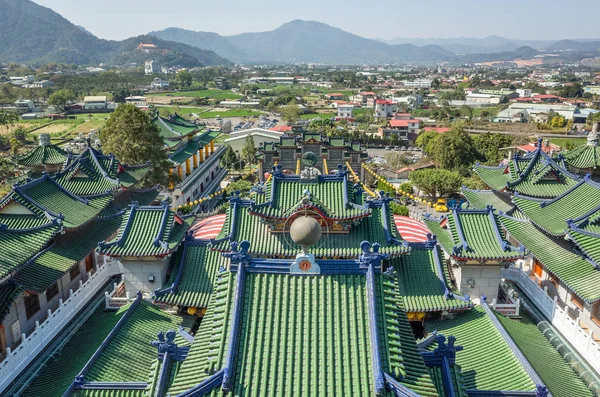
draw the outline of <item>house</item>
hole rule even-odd
[[[534,101],[538,102],[551,103],[558,103],[562,102],[562,98],[558,96],[549,94],[533,94],[532,96]]]
[[[14,106],[16,109],[17,113],[27,113],[32,111],[35,109],[35,105],[33,100],[25,99],[20,99],[14,102]]]
[[[375,102],[374,118],[386,118],[390,117],[397,112],[398,108],[397,104],[390,100],[377,99]]]
[[[432,79],[417,79],[413,81],[404,80],[403,82],[403,86],[409,88],[416,88],[427,89],[431,88],[432,83]]]
[[[492,121],[498,123],[503,122],[522,123],[527,121],[529,116],[526,110],[520,109],[514,109],[508,108],[498,112],[496,116]]]
[[[502,95],[487,94],[477,93],[473,93],[466,95],[466,101],[469,102],[483,104],[491,105],[495,105],[500,104],[504,96]]]
[[[160,73],[161,69],[158,63],[154,61],[146,61],[144,70],[146,75]]]
[[[147,98],[144,96],[130,96],[125,98],[125,102],[128,104],[132,104],[139,108],[144,108],[148,107]]]
[[[520,88],[516,90],[516,92],[519,96],[519,98],[528,98],[532,96],[532,89]]]
[[[589,93],[593,95],[600,95],[600,85],[589,86],[589,85],[583,87],[584,91],[584,93]]]
[[[234,151],[240,155],[245,144],[245,141],[248,136],[251,136],[257,149],[265,143],[277,143],[280,141],[280,137],[284,135],[283,131],[268,130],[261,128],[251,128],[249,129],[234,132],[233,131],[223,143],[231,146]]]
[[[160,78],[155,78],[152,82],[151,84],[151,88],[160,90],[162,89],[169,88],[169,82]]]
[[[108,109],[108,102],[106,96],[86,96],[83,101],[84,105],[83,109],[86,111],[103,111]]]
[[[216,77],[214,80],[215,84],[217,88],[222,90],[226,90],[230,88],[230,84],[227,79],[228,78],[222,77]]]
[[[260,102],[256,101],[244,101],[238,100],[236,101],[222,101],[219,103],[219,107],[228,108],[253,107],[258,107]]]
[[[340,93],[332,93],[328,94],[325,94],[325,97],[329,100],[333,101],[334,100],[343,100],[344,98],[344,94]]]
[[[396,135],[402,143],[412,145],[416,139],[420,126],[420,120],[412,118],[410,114],[406,113],[397,113],[394,117],[388,121],[388,127],[378,129],[379,135],[383,138],[388,138]]]
[[[337,116],[338,118],[347,119],[352,119],[354,116],[354,105],[349,104],[346,104],[342,105],[338,105],[337,110]]]

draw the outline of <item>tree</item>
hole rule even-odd
[[[287,105],[283,107],[281,113],[281,117],[288,125],[296,123],[300,117],[300,109],[299,109],[297,104],[293,101]]]
[[[1,184],[5,184],[8,180],[14,178],[15,174],[15,167],[13,163],[7,159],[3,157],[0,157],[0,182]]]
[[[245,139],[244,147],[242,149],[241,157],[246,163],[253,164],[255,160],[256,152],[256,150],[254,142],[252,135],[248,134]]]
[[[190,72],[186,70],[183,70],[176,73],[176,80],[179,85],[183,88],[187,88],[191,86],[192,82],[192,76]]]
[[[431,154],[439,167],[449,170],[455,170],[466,176],[471,165],[480,158],[479,152],[477,150],[470,135],[460,126],[454,126],[449,132],[442,134],[432,143]]]
[[[11,154],[12,156],[16,156],[17,155],[19,150],[22,146],[22,142],[20,141],[14,136],[14,135],[10,137],[9,141],[11,148]]]
[[[438,133],[433,131],[429,131],[425,132],[425,131],[419,134],[415,142],[416,146],[420,147],[422,149],[427,153],[430,153],[432,146],[429,144],[432,143],[441,135]]]
[[[232,194],[233,192],[240,191],[240,195],[243,197],[250,191],[252,187],[252,183],[250,181],[242,179],[240,179],[236,181],[231,183],[226,187],[226,191],[228,195]]]
[[[565,118],[562,116],[558,115],[552,118],[550,123],[552,128],[563,128],[565,125]]]
[[[475,137],[474,140],[475,145],[480,154],[480,158],[487,164],[492,165],[497,165],[504,157],[504,152],[499,150],[512,145],[513,137],[509,135],[497,134],[493,134],[489,133],[480,134]]]
[[[167,185],[168,181],[168,172],[173,166],[164,149],[164,142],[160,135],[157,127],[152,123],[149,116],[132,104],[125,104],[118,107],[110,116],[105,125],[100,131],[100,137],[104,152],[114,154],[123,164],[139,164],[150,162],[151,170],[147,178],[147,183]]]
[[[228,169],[233,168],[234,164],[238,162],[238,158],[235,152],[232,147],[228,144],[226,146],[225,153],[224,153],[222,158],[221,159],[221,163],[223,167]]]
[[[0,113],[0,126],[3,125],[9,125],[14,123],[18,121],[19,117],[17,113],[3,110],[1,110]]]
[[[412,163],[410,156],[406,153],[399,153],[394,151],[394,152],[385,153],[384,158],[386,162],[394,172],[407,165]]]
[[[415,171],[410,174],[410,181],[427,195],[431,197],[434,202],[439,197],[448,196],[458,191],[462,182],[462,176],[457,172],[441,169],[424,169]]]
[[[56,91],[49,97],[48,102],[49,105],[64,109],[69,102],[75,100],[76,96],[70,89],[62,89]]]

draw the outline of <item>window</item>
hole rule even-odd
[[[573,294],[571,294],[571,302],[577,307],[582,310],[583,310],[584,302],[581,298]]]
[[[28,320],[40,310],[40,307],[39,298],[37,294],[29,294],[24,297],[26,316]]]
[[[70,271],[70,279],[73,280],[78,276],[80,275],[80,268],[78,263],[77,265],[73,267]]]
[[[45,293],[46,297],[46,299],[48,302],[54,297],[58,294],[59,290],[58,289],[58,285],[59,284],[55,283],[47,289]]]
[[[552,274],[548,273],[550,283],[551,282],[557,289],[559,285],[559,281],[557,277]]]

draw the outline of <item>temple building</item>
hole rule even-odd
[[[232,194],[221,227],[210,238],[200,239],[186,228],[190,220],[164,206],[141,206],[134,204],[120,214],[119,230],[98,245],[98,254],[121,262],[124,280],[138,280],[141,292],[115,312],[96,311],[62,344],[62,354],[55,355],[33,376],[11,388],[28,397],[43,394],[63,396],[138,396],[333,395],[356,396],[549,396],[545,383],[517,346],[486,299],[462,292],[433,235],[406,238],[400,233],[390,209],[391,199],[382,192],[367,196],[361,187],[350,180],[350,173],[340,165],[331,173],[322,173],[316,166],[322,160],[305,152],[300,173],[287,174],[283,165],[272,167],[265,182],[256,185],[249,197]],[[488,208],[455,212],[453,231],[461,235],[449,249],[455,256],[475,258],[477,266],[486,267],[488,262],[509,262],[523,256],[523,251],[511,246],[499,232],[499,214]],[[560,368],[559,374],[572,383],[570,388],[587,397],[585,385],[570,368]],[[146,282],[152,274],[156,287],[149,297]],[[440,241],[455,238],[448,230],[439,231]],[[93,330],[97,341],[82,344]],[[77,360],[68,359],[77,352]]]
[[[18,165],[24,168],[33,174],[41,174],[43,171],[51,174],[60,171],[68,155],[63,149],[55,145],[51,144],[49,134],[39,134],[39,146],[23,155],[17,157],[15,160]]]
[[[564,161],[569,170],[580,175],[590,174],[595,179],[600,179],[600,148],[599,144],[600,136],[600,123],[595,123],[592,130],[587,137],[587,143],[572,150],[568,151],[564,154]]]
[[[348,142],[340,137],[326,137],[318,133],[302,131],[293,132],[293,134],[281,136],[278,143],[264,141],[259,149],[260,171],[261,176],[275,165],[281,165],[284,173],[299,174],[302,167],[301,160],[304,154],[309,152],[317,155],[318,160],[314,167],[322,174],[328,174],[335,171],[335,166],[348,162],[353,169],[360,170],[362,161],[366,158],[367,154],[358,143]]]
[[[220,135],[219,131],[204,130],[200,127],[178,115],[174,114],[166,118],[157,115],[153,120],[153,124],[156,125],[169,153],[169,158],[173,165],[170,172],[175,175],[177,182],[168,187],[171,192],[173,206],[178,206],[208,196],[220,188],[220,184],[227,172],[220,164],[220,159],[226,150],[224,146],[216,147],[214,140]]]

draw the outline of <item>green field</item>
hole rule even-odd
[[[586,137],[571,137],[569,138],[550,138],[550,142],[559,146],[563,149],[565,149],[570,143],[574,147],[580,146],[586,143]]]
[[[227,99],[239,99],[243,97],[242,95],[236,94],[230,91],[224,90],[196,90],[192,91],[184,91],[164,93],[152,94],[148,95],[148,97],[157,96],[187,97],[192,98],[198,97],[200,98]]]
[[[313,119],[318,117],[323,118],[328,118],[337,117],[337,113],[330,113],[326,114],[320,113],[310,113],[308,114],[303,114],[299,117],[302,119]]]
[[[231,109],[233,110],[221,111],[211,111],[198,114],[199,118],[205,119],[208,118],[213,118],[219,116],[223,118],[234,117],[242,117],[246,116],[251,117],[255,117],[260,115],[264,112],[252,109]]]

